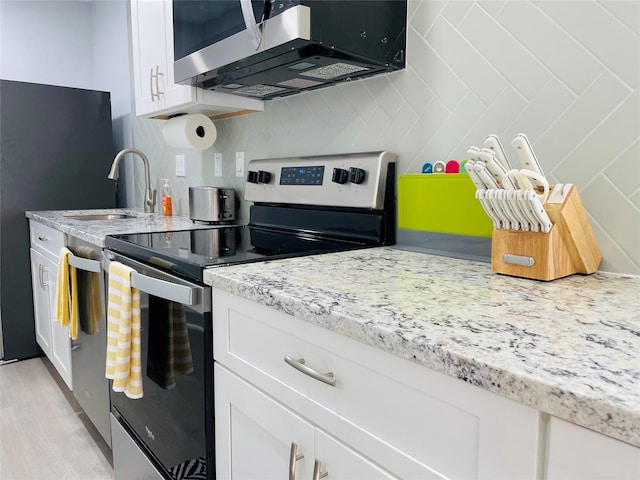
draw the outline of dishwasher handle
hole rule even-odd
[[[134,271],[132,274],[131,285],[135,288],[154,296],[186,305],[191,306],[195,304],[197,300],[194,288],[147,276]]]
[[[93,260],[80,257],[73,255],[75,256],[69,256],[68,263],[72,266],[78,269],[86,271],[98,273],[102,273],[102,267],[101,262],[97,260]]]

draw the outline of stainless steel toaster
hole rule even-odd
[[[231,188],[221,188],[209,186],[196,186],[194,187],[189,187],[189,216],[193,221],[208,222],[213,223],[234,221],[236,217],[236,201],[235,190]]]

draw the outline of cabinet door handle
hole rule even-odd
[[[334,387],[336,382],[335,376],[333,372],[322,373],[306,365],[304,358],[294,359],[285,354],[284,361],[291,366],[301,372],[317,380],[327,384]]]
[[[159,100],[160,95],[164,94],[164,92],[160,92],[159,76],[164,74],[159,71],[159,65],[156,65],[155,70],[155,75],[152,68],[150,71],[150,88],[151,98],[154,103],[156,96]],[[155,81],[155,94],[154,91],[154,79]]]
[[[153,72],[153,68],[151,68],[150,71],[150,93],[152,102],[155,102],[155,98],[156,94],[154,93],[153,82],[154,77]]]
[[[40,288],[44,290],[43,275],[43,265],[41,264],[38,265],[39,269],[39,273],[38,271],[39,277],[39,282]]]
[[[159,98],[160,95],[164,94],[164,92],[160,91],[160,87],[159,80],[160,75],[163,75],[163,73],[159,72],[159,66],[156,66],[156,73],[155,78],[156,86],[156,90],[158,98]]]
[[[37,237],[40,241],[44,242],[48,241],[48,237],[42,235]]]
[[[328,472],[326,471],[322,471],[322,462],[316,459],[314,463],[313,480],[319,480],[328,476]]]
[[[304,458],[304,454],[298,454],[297,451],[298,446],[295,442],[291,442],[291,446],[289,464],[289,480],[295,480],[296,462]]]
[[[49,271],[43,264],[42,269],[43,288],[47,287],[47,286],[51,285],[50,279],[49,276]]]

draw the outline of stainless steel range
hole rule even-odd
[[[143,398],[132,400],[121,393],[111,392],[114,469],[116,479],[141,478],[183,479],[188,478],[214,478],[213,404],[214,400],[211,310],[211,289],[202,282],[204,269],[244,263],[394,244],[396,227],[395,206],[395,155],[387,151],[339,155],[254,160],[249,163],[245,199],[252,202],[248,225],[219,225],[208,229],[107,236],[105,256],[108,262],[117,261],[133,268],[132,284],[141,291]],[[181,330],[186,337],[192,371],[182,371],[172,364],[172,340]]]

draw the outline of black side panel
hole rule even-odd
[[[340,50],[369,58],[381,63],[388,63],[397,68],[405,68],[407,9],[407,0],[310,0],[300,2],[311,7],[311,40],[334,46]]]
[[[2,80],[0,84],[0,213],[1,217],[0,244],[1,289],[0,294],[5,359],[20,359],[39,355],[39,350],[35,341],[30,274],[28,221],[25,216],[26,210],[41,210],[103,208],[115,207],[115,183],[106,178],[114,155],[112,134],[110,93]]]

